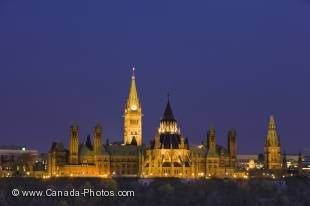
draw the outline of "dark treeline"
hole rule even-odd
[[[0,206],[17,206],[21,205],[38,206],[67,206],[71,205],[80,206],[115,205],[122,206],[137,206],[141,205],[154,206],[172,205],[183,206],[198,206],[202,205],[219,206],[245,206],[249,205],[254,206],[310,206],[310,179],[292,178],[285,181],[277,181],[256,179],[252,180],[240,180],[236,181],[230,180],[212,180],[188,182],[175,179],[163,180],[156,180],[149,182],[141,180],[127,179],[78,179],[74,178],[60,179],[50,179],[46,180],[26,178],[2,178],[0,189]],[[21,190],[45,190],[49,188],[56,190],[65,190],[70,191],[74,189],[82,192],[85,188],[95,190],[111,190],[115,191],[122,190],[128,190],[136,192],[134,197],[20,197],[22,196],[14,197],[11,193],[14,188]]]

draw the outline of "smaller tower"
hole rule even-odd
[[[283,169],[287,169],[287,155],[285,151],[284,150],[282,161],[282,167]]]
[[[237,149],[236,140],[236,135],[237,137],[236,130],[234,129],[230,129],[228,133],[227,146],[228,151],[229,155],[229,163],[230,167],[234,167],[236,163],[236,147]]]
[[[278,135],[277,136],[276,125],[275,120],[273,116],[270,116],[268,126],[268,130],[265,142],[265,167],[268,169],[281,169],[281,160],[280,145],[280,141]]]
[[[94,134],[93,140],[94,138],[93,142],[94,140],[94,152],[95,154],[99,154],[101,153],[102,141],[102,127],[98,124],[97,124],[94,129],[94,133],[93,136]]]
[[[78,155],[79,139],[78,130],[78,126],[77,124],[73,124],[70,128],[70,135],[69,152],[69,163],[72,164],[78,164]]]
[[[216,139],[215,128],[210,128],[207,133],[207,148],[209,153],[211,154],[215,154],[216,152]]]
[[[298,168],[302,168],[302,154],[300,151],[298,154]]]

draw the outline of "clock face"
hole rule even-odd
[[[136,105],[132,105],[131,108],[131,110],[136,110],[137,108],[137,106]]]

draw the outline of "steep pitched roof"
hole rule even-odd
[[[175,119],[173,113],[173,112],[170,105],[170,101],[168,100],[165,110],[163,115],[162,120],[167,121],[175,121]]]
[[[129,94],[127,101],[127,107],[132,107],[130,106],[135,105],[137,107],[141,106],[140,105],[140,101],[138,95],[135,79],[135,76],[133,72],[131,80],[131,84]]]

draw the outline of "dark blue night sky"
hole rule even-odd
[[[136,67],[137,84],[142,102],[144,117],[144,143],[149,143],[157,128],[165,106],[168,92],[171,94],[171,103],[176,117],[181,127],[181,132],[188,137],[191,144],[199,144],[205,136],[208,127],[215,126],[217,133],[217,142],[226,145],[226,134],[229,128],[236,128],[238,133],[238,152],[262,152],[268,117],[271,113],[275,115],[283,149],[290,153],[310,147],[310,0],[215,0],[193,1],[34,1],[0,0],[0,145],[25,145],[43,152],[47,151],[53,141],[61,141],[68,145],[70,124],[75,121],[80,124],[80,141],[84,140],[98,121],[103,127],[104,143],[108,137],[111,141],[122,140],[122,113],[129,89],[131,70],[132,65]]]

